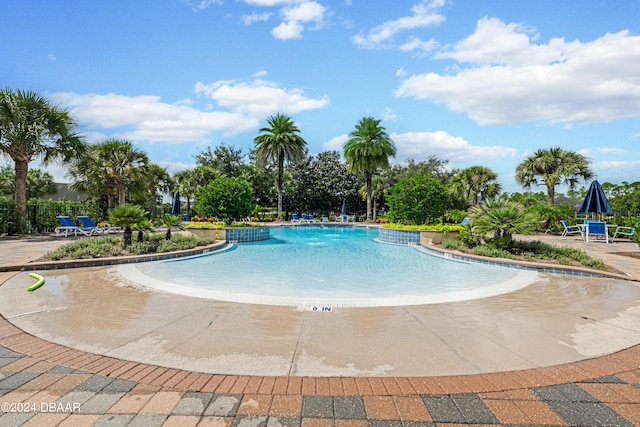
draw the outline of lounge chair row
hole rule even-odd
[[[594,220],[585,220],[584,224],[569,225],[566,220],[561,220],[564,229],[562,234],[562,238],[566,237],[567,235],[580,234],[581,238],[587,242],[592,241],[601,241],[607,243],[614,241],[619,236],[632,237],[635,233],[635,227],[620,226],[608,224],[606,222]],[[610,240],[609,236],[609,228],[613,229],[615,227]]]
[[[79,226],[68,216],[57,216],[58,221],[61,223],[61,226],[56,227],[54,231],[57,237],[63,236],[67,237],[72,234],[75,236],[81,235],[85,236],[89,236],[121,231],[121,227],[109,226],[98,226],[87,216],[78,216],[79,221],[83,224]]]
[[[300,218],[297,214],[292,214],[292,217],[291,222],[296,223],[310,223],[317,222],[319,221],[315,219],[313,215],[302,214]],[[341,222],[347,222],[351,219],[346,215],[342,215],[340,219],[341,219]],[[329,218],[325,216],[325,217],[322,218],[321,222],[329,222]]]

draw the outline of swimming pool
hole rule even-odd
[[[155,289],[192,296],[237,302],[307,306],[381,306],[422,304],[464,300],[505,293],[527,286],[537,278],[536,272],[461,261],[447,260],[428,255],[409,246],[389,245],[374,241],[378,233],[376,228],[313,225],[301,226],[274,227],[271,231],[273,238],[265,242],[243,243],[214,253],[184,259],[122,265],[117,269],[125,278]]]

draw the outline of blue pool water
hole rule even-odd
[[[375,241],[377,229],[342,226],[295,226],[272,228],[273,240],[235,245],[230,249],[211,254],[186,259],[134,264],[118,268],[125,277],[148,286],[171,292],[232,301],[292,305],[320,304],[353,306],[420,304],[468,299],[508,292],[526,286],[537,278],[537,273],[476,263],[447,260],[429,255],[407,246],[388,245]]]

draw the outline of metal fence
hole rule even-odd
[[[31,233],[45,233],[52,232],[59,224],[57,216],[65,215],[70,217],[77,222],[77,215],[88,215],[97,222],[102,220],[106,217],[106,213],[96,204],[92,202],[61,201],[43,200],[39,200],[27,203],[26,216],[26,221],[27,227],[26,232]],[[17,224],[15,210],[15,203],[12,201],[0,200],[0,234],[13,234],[17,232]]]

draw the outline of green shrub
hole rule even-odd
[[[198,193],[198,201],[196,209],[200,215],[207,217],[215,217],[224,219],[225,223],[230,225],[233,221],[249,217],[254,208],[254,202],[253,189],[250,183],[244,177],[233,177],[221,176],[212,181]]]
[[[465,245],[464,244],[461,240],[455,239],[443,239],[442,244],[443,247],[447,249],[461,251],[465,249]]]
[[[513,258],[513,255],[509,252],[503,249],[488,245],[481,245],[473,248],[471,252],[475,255],[488,257]]]
[[[99,258],[104,257],[118,256],[127,254],[134,255],[141,255],[162,252],[191,249],[200,246],[208,245],[212,243],[211,239],[192,236],[187,236],[176,234],[172,235],[171,240],[165,240],[163,233],[157,233],[149,236],[149,240],[142,242],[134,242],[127,247],[127,251],[125,252],[122,245],[123,243],[121,238],[116,236],[92,237],[82,238],[62,246],[47,254],[46,257],[52,260],[69,259]]]
[[[390,188],[389,193],[385,196],[388,207],[389,205],[388,218],[393,222],[397,222],[405,224],[430,224],[440,222],[445,212],[448,199],[444,186],[435,178],[429,174],[425,174],[402,179],[396,184]]]

